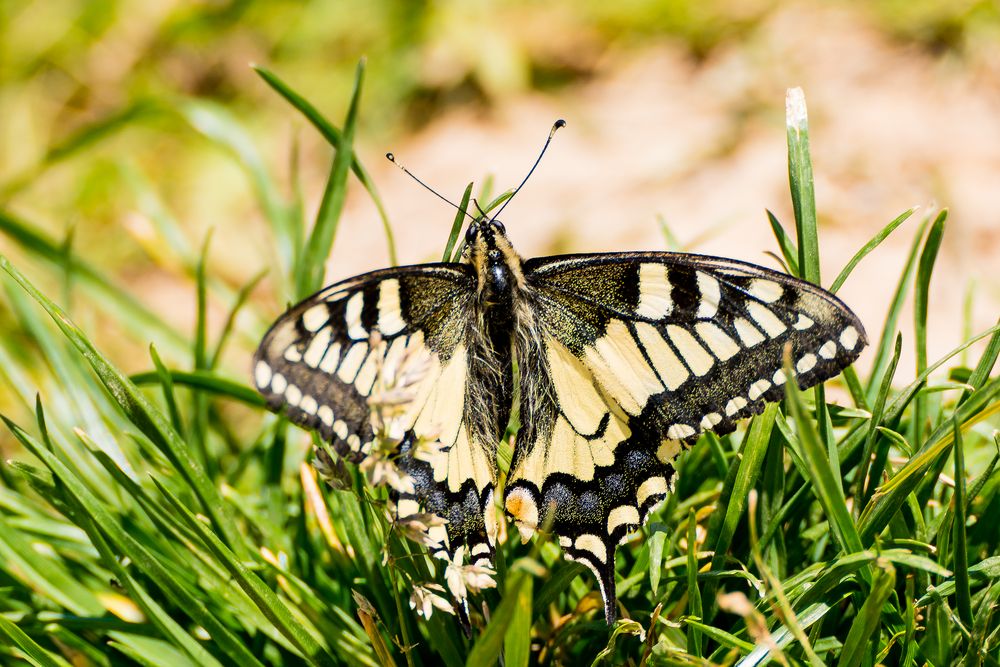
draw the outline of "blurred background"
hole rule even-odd
[[[673,248],[725,255],[776,267],[765,208],[793,230],[787,180],[784,110],[785,89],[801,85],[808,101],[825,285],[869,238],[907,207],[922,209],[859,266],[839,293],[877,333],[920,220],[944,206],[951,212],[930,295],[929,358],[933,360],[962,341],[964,330],[980,331],[995,323],[1000,302],[1000,5],[984,1],[877,0],[870,2],[731,0],[598,0],[405,2],[62,0],[0,2],[0,208],[7,217],[0,250],[43,284],[34,256],[12,241],[10,219],[87,262],[182,332],[195,323],[194,259],[211,230],[209,324],[221,329],[233,292],[275,261],[267,220],[268,207],[287,206],[300,192],[307,221],[314,216],[330,166],[331,148],[305,120],[258,77],[250,63],[271,69],[339,126],[344,116],[358,59],[368,58],[356,150],[376,185],[393,226],[400,264],[438,259],[455,213],[384,160],[387,150],[447,197],[457,200],[468,182],[492,178],[494,194],[517,184],[533,161],[554,119],[568,120],[532,180],[503,213],[510,237],[524,256],[562,252]],[[389,264],[386,239],[374,204],[354,181],[326,273],[330,281]],[[128,372],[149,368],[147,344],[170,347],[153,332],[123,331],[101,301],[64,290],[74,317]],[[242,313],[225,365],[234,377],[244,377],[253,345],[284,304],[271,272],[251,295],[255,307]],[[899,377],[913,377],[913,350],[905,346]]]

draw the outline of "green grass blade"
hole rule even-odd
[[[687,526],[687,571],[688,615],[697,618],[703,618],[702,597],[697,578],[698,572],[698,563],[696,555],[697,549],[697,520],[695,511],[693,507],[688,511]],[[688,642],[687,649],[688,653],[699,658],[703,657],[702,646],[702,636],[699,628],[689,625],[687,635]]]
[[[228,313],[216,344],[207,365],[207,370],[212,370],[217,367],[223,352],[236,323],[236,319],[251,294],[261,280],[268,274],[266,268],[254,276],[239,290],[233,303]]]
[[[36,442],[14,423],[2,417],[9,429],[30,452],[44,463],[71,496],[77,508],[75,512],[81,517],[81,526],[87,533],[95,547],[105,555],[105,561],[122,583],[131,584],[130,576],[119,562],[119,555],[126,557],[168,596],[178,606],[209,631],[216,640],[233,655],[251,665],[258,664],[252,656],[180,581],[154,556],[123,528],[118,518],[92,494],[77,474],[53,454]],[[136,588],[129,590],[133,600],[156,622],[158,627],[194,658],[199,659],[204,652],[160,607],[154,599]]]
[[[48,557],[41,557],[34,549],[35,539],[12,527],[5,516],[0,513],[0,557],[3,563],[3,568],[11,572],[36,594],[78,615],[85,616],[97,616],[103,614],[104,610],[93,591],[89,589],[86,582],[78,581],[59,560]]]
[[[917,230],[887,313],[886,318],[878,344],[875,348],[875,354],[869,379],[867,395],[869,404],[873,402],[891,355],[893,344],[897,334],[897,326],[916,267],[916,261],[926,227],[930,221],[924,221]]]
[[[277,246],[279,260],[285,268],[293,266],[295,247],[291,244],[295,234],[287,230],[291,223],[286,207],[276,189],[267,167],[249,134],[229,111],[220,105],[202,100],[188,100],[177,103],[178,113],[188,124],[208,139],[227,150],[236,157],[239,164],[247,173],[258,202],[271,226]]]
[[[836,278],[829,289],[831,292],[836,293],[846,280],[860,261],[877,247],[894,231],[916,211],[916,208],[911,208],[901,214],[887,225],[858,251],[841,271]]]
[[[808,120],[805,100],[802,88],[792,88],[786,92],[786,125],[788,148],[789,178],[797,234],[798,254],[798,265],[800,272],[800,277],[815,284],[820,285],[820,270],[815,199],[809,144]]]
[[[882,608],[892,594],[896,579],[895,570],[889,562],[883,562],[875,570],[870,591],[852,623],[838,662],[838,667],[856,667],[861,664],[868,650],[868,644],[882,622]]]
[[[918,393],[930,375],[939,368],[949,359],[959,354],[983,338],[997,335],[1000,331],[1000,323],[966,341],[946,354],[937,361],[924,369],[911,384],[898,393],[886,409],[884,422],[891,423],[900,417],[911,399]]]
[[[15,624],[0,614],[0,638],[4,643],[18,648],[27,662],[35,667],[71,667],[70,663],[66,662],[61,656],[51,653],[43,648]]]
[[[174,393],[174,384],[170,373],[163,364],[156,350],[155,346],[150,345],[150,355],[154,365],[156,378],[161,385],[168,414],[172,425],[174,429],[183,440],[184,437],[184,429],[181,416],[178,409]]]
[[[952,566],[955,572],[956,594],[956,605],[959,616],[966,628],[972,628],[973,618],[969,574],[969,557],[966,528],[966,508],[965,469],[963,440],[959,423],[953,419],[954,455],[954,476],[955,485],[953,499],[954,511],[952,555]]]
[[[304,116],[334,148],[338,147],[342,139],[342,132],[335,127],[310,103],[292,89],[270,70],[254,65],[254,69],[261,78]],[[352,160],[351,169],[367,191],[379,214],[387,241],[390,264],[395,266],[398,262],[393,231],[382,201],[368,173],[355,155]]]
[[[815,428],[806,418],[806,414],[799,389],[794,381],[785,382],[787,404],[797,426],[799,444],[802,449],[800,456],[805,464],[816,494],[830,522],[833,533],[841,547],[849,554],[863,549],[862,542],[848,510],[840,477],[835,474],[827,457],[827,453]],[[784,371],[787,377],[796,377],[787,359]]]
[[[197,535],[205,546],[265,615],[310,661],[316,664],[332,664],[335,660],[320,643],[314,634],[315,630],[304,627],[300,618],[294,617],[278,596],[211,531],[206,528],[168,489],[154,479],[155,484],[174,510],[183,520],[187,527]]]
[[[968,379],[967,384],[974,388],[974,390],[978,390],[987,382],[1000,354],[1000,321],[998,324],[991,337],[978,363]],[[959,399],[959,403],[964,402],[970,396],[968,391]],[[965,336],[966,340],[972,336]]]
[[[204,240],[196,267],[195,277],[196,289],[196,311],[195,334],[192,353],[193,359],[193,367],[195,371],[205,371],[207,367],[207,283],[206,278],[208,253],[212,234],[210,229]],[[191,395],[191,427],[189,435],[200,462],[210,478],[215,477],[214,460],[208,453],[208,399],[201,391],[193,391]]]
[[[112,308],[117,313],[122,314],[119,321],[148,336],[152,329],[174,350],[186,349],[188,345],[187,339],[137,299],[115,284],[93,266],[74,256],[69,259],[75,280]],[[0,209],[0,232],[30,254],[61,268],[66,265],[67,258],[61,244],[40,231],[29,223]]]
[[[333,245],[346,196],[347,174],[353,162],[353,145],[364,72],[364,59],[358,63],[352,95],[340,140],[336,147],[336,151],[314,226],[307,240],[302,255],[301,266],[297,267],[296,296],[302,299],[322,286],[325,264]]]
[[[902,346],[902,339],[901,335],[897,337],[893,355],[883,379],[868,426],[857,475],[856,498],[861,498],[858,511],[866,505],[880,480],[888,454],[888,443],[878,451],[875,464],[872,465],[872,455],[875,451],[875,444],[879,433],[878,428],[882,423],[886,400],[891,390],[891,384],[894,377]]]
[[[766,210],[766,212],[771,229],[779,245],[783,257],[792,275],[800,276],[798,257],[798,251],[795,244],[795,241],[790,238],[776,217],[770,210]]]
[[[928,233],[918,262],[914,293],[914,319],[916,366],[916,373],[921,375],[927,366],[927,322],[929,286],[933,269],[942,240],[948,210],[942,210],[932,224]],[[915,402],[912,423],[914,427],[915,440],[919,440],[923,432],[925,415],[927,410],[927,400],[925,395],[917,394]]]
[[[205,371],[195,372],[172,370],[167,370],[172,384],[184,386],[208,392],[218,396],[232,399],[251,406],[262,408],[266,406],[266,402],[260,394],[245,384],[219,376],[217,373]],[[138,386],[161,383],[160,375],[155,371],[134,374],[128,377],[130,381]]]
[[[470,182],[464,192],[449,235],[442,257],[442,262],[446,262],[453,261],[453,252],[460,234],[463,227],[474,183]]]
[[[531,630],[533,622],[532,610],[533,604],[533,592],[534,578],[528,576],[516,591],[516,605],[509,625],[504,635],[504,663],[506,667],[528,667],[531,654]]]
[[[878,488],[859,518],[859,523],[862,540],[867,544],[884,528],[900,509],[906,498],[923,480],[925,475],[954,442],[951,425],[946,423],[929,436],[920,451],[913,457],[887,482]],[[991,414],[1000,413],[1000,403],[996,402],[1000,394],[1000,378],[997,378],[975,393],[955,411],[955,417],[964,429],[974,420],[984,419]]]
[[[187,446],[163,415],[151,405],[134,384],[107,360],[63,311],[46,297],[4,257],[0,255],[0,266],[31,296],[39,303],[91,367],[127,418],[163,452],[178,470],[198,497],[205,511],[227,542],[241,554],[246,554],[246,547],[234,520],[230,506],[223,501],[214,485],[191,455]]]
[[[724,511],[715,511],[710,521],[706,543],[714,552],[711,565],[712,573],[721,570],[726,564],[730,547],[738,525],[744,514],[750,490],[754,488],[761,473],[761,467],[766,456],[778,408],[776,403],[767,404],[763,413],[753,420],[738,455],[733,459],[716,506]],[[714,609],[717,580],[709,580],[705,588],[704,597],[708,602],[709,610]],[[714,615],[711,611],[704,617],[710,620]]]
[[[560,595],[570,590],[573,582],[586,571],[584,566],[571,562],[563,562],[558,564],[546,579],[534,597],[532,612],[532,617],[537,617],[543,614],[549,605],[556,603]]]

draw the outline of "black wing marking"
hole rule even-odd
[[[799,386],[805,388],[833,376],[855,360],[867,341],[861,323],[835,296],[808,283],[755,265],[720,258],[670,253],[627,253],[539,258],[524,263],[530,310],[540,334],[536,348],[515,350],[517,360],[530,356],[545,358],[545,364],[533,379],[521,375],[522,413],[531,415],[520,431],[505,494],[505,507],[525,536],[544,521],[547,508],[555,507],[554,530],[568,556],[589,565],[600,581],[609,621],[615,617],[614,556],[617,543],[642,523],[652,508],[666,496],[674,473],[671,461],[704,430],[726,433],[734,430],[736,421],[762,411],[764,403],[783,397],[783,350],[789,345]]]
[[[474,558],[492,558],[494,529],[488,532],[484,516],[492,517],[496,437],[487,440],[470,431],[465,413],[470,369],[470,324],[476,277],[466,265],[430,264],[372,272],[328,287],[288,310],[267,332],[254,358],[254,382],[273,410],[284,412],[291,421],[319,432],[343,456],[358,463],[371,452],[378,426],[400,442],[397,466],[413,480],[413,488],[395,489],[394,502],[399,518],[427,512],[447,520],[446,525],[430,527],[431,551],[452,555],[463,545]],[[440,439],[442,447],[420,449],[421,438]]]

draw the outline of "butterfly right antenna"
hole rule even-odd
[[[514,191],[507,199],[496,213],[491,217],[490,222],[495,221],[503,210],[518,193],[533,173],[536,167],[537,167],[557,130],[566,126],[566,121],[562,119],[558,119],[553,125],[540,153],[538,157],[526,176]]]

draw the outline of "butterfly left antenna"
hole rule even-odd
[[[443,201],[447,203],[457,210],[462,210],[459,206],[452,202],[436,191],[417,177],[405,167],[402,163],[398,162],[392,152],[386,152],[386,158],[393,164],[398,167],[410,177],[427,190]],[[462,212],[473,221],[477,218],[463,210]]]
[[[540,153],[538,157],[525,177],[511,195],[507,199],[496,213],[491,217],[490,222],[495,221],[503,210],[517,194],[531,176],[541,160],[557,130],[566,126],[566,121],[562,119],[558,119],[553,125]]]

